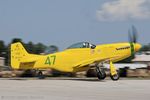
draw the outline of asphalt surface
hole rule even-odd
[[[41,80],[22,78],[24,79],[18,78],[14,78],[16,79],[0,79],[0,100],[150,100],[150,80],[147,80],[127,79],[116,81],[115,82],[111,80],[99,81],[96,79],[86,79],[82,78],[68,79],[57,79],[57,78]]]

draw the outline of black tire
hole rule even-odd
[[[97,76],[99,80],[104,80],[106,78],[106,74],[104,69],[102,68],[100,69],[95,70],[97,71]]]
[[[112,76],[111,74],[110,77],[113,81],[115,81],[119,80],[120,77],[118,73],[117,74]]]

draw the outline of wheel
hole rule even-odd
[[[39,80],[40,79],[44,79],[45,78],[41,70],[40,72],[39,70],[38,75]]]
[[[97,76],[99,80],[104,80],[106,78],[106,74],[104,69],[102,68],[98,68],[96,69],[97,73]]]
[[[115,81],[119,80],[120,77],[118,73],[114,75],[112,76],[111,74],[110,77],[113,81]]]

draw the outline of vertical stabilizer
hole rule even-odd
[[[11,67],[14,69],[18,69],[20,64],[20,62],[21,60],[29,55],[28,53],[20,42],[15,43],[11,44],[11,52],[10,50],[11,54]]]

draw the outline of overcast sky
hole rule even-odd
[[[62,49],[63,49],[74,43],[84,41],[88,41],[97,44],[109,43],[120,42],[128,41],[128,30],[133,24],[138,29],[139,33],[139,42],[143,44],[150,43],[150,0],[0,0],[0,40],[4,40],[8,44],[14,37],[22,38],[25,43],[32,41],[35,43],[41,42],[47,45],[56,45]]]

